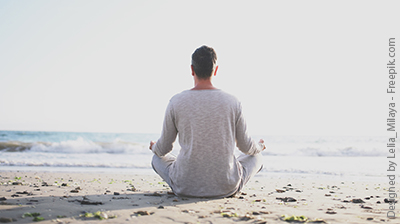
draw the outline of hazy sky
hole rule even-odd
[[[84,131],[105,132],[133,132],[156,133],[160,132],[166,105],[173,95],[194,86],[190,70],[191,55],[196,48],[204,44],[211,46],[217,51],[219,69],[214,81],[216,86],[238,97],[242,102],[250,133],[270,135],[379,135],[386,133],[386,120],[388,113],[389,96],[386,92],[389,80],[386,65],[388,59],[388,39],[394,36],[399,43],[400,2],[391,1],[189,1],[21,1],[1,0],[0,5],[0,130]]]

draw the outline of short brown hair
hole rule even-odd
[[[216,65],[217,56],[215,50],[212,48],[205,45],[203,45],[195,50],[195,51],[192,55],[192,63],[193,69],[197,76],[201,79],[206,79],[210,77],[211,77]]]

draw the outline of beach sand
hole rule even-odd
[[[231,198],[213,199],[178,197],[170,193],[170,188],[156,175],[141,175],[117,173],[33,172],[2,171],[0,175],[0,222],[29,223],[43,219],[40,223],[290,223],[283,219],[298,216],[308,217],[308,223],[400,223],[399,218],[390,219],[386,216],[389,209],[389,203],[385,203],[385,199],[389,199],[388,189],[384,187],[384,183],[376,183],[369,181],[343,181],[334,179],[304,178],[299,177],[293,178],[276,176],[256,176],[247,185],[241,194]]]

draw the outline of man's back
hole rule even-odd
[[[163,132],[169,133],[173,133],[175,128],[179,136],[179,141],[181,150],[175,162],[170,169],[170,176],[174,192],[181,195],[192,196],[227,196],[234,193],[237,189],[242,171],[241,166],[238,166],[234,153],[236,136],[245,134],[245,125],[240,123],[242,119],[241,108],[239,101],[233,96],[217,89],[211,90],[188,90],[174,96],[170,101],[166,114]],[[175,140],[175,135],[162,134],[167,138],[158,140],[155,153],[162,155],[169,152],[163,152],[162,148],[165,149],[169,144]],[[252,142],[250,138],[247,142],[240,141],[247,149],[251,148]]]
[[[185,186],[181,190],[183,194],[187,194],[194,193],[206,196],[213,195],[222,195],[234,193],[240,177],[233,154],[235,146],[235,123],[239,110],[239,106],[236,99],[220,90],[189,90],[178,95],[171,100],[173,106],[175,117],[175,122],[179,131],[179,142],[181,147],[181,151],[177,158],[177,160],[170,172],[172,181],[176,180],[179,186]]]
[[[154,153],[152,164],[153,168],[168,184],[176,194],[183,196],[208,197],[225,197],[240,191],[250,178],[256,174],[262,167],[262,156],[260,152],[265,149],[262,138],[258,145],[247,133],[245,120],[242,114],[240,102],[233,96],[215,88],[211,81],[213,76],[216,76],[218,68],[216,64],[217,57],[214,49],[207,46],[201,46],[192,55],[191,73],[194,79],[194,88],[176,95],[170,100],[166,112],[161,136],[157,142],[151,141],[149,147]],[[181,148],[178,157],[169,154],[178,135]],[[237,158],[234,155],[235,144],[244,153]]]

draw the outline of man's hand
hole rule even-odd
[[[149,149],[152,150],[152,146],[156,143],[155,141],[151,141],[150,144]]]
[[[264,141],[265,140],[261,139],[259,140],[259,144],[262,148],[262,150],[266,149],[266,146],[264,145]]]

